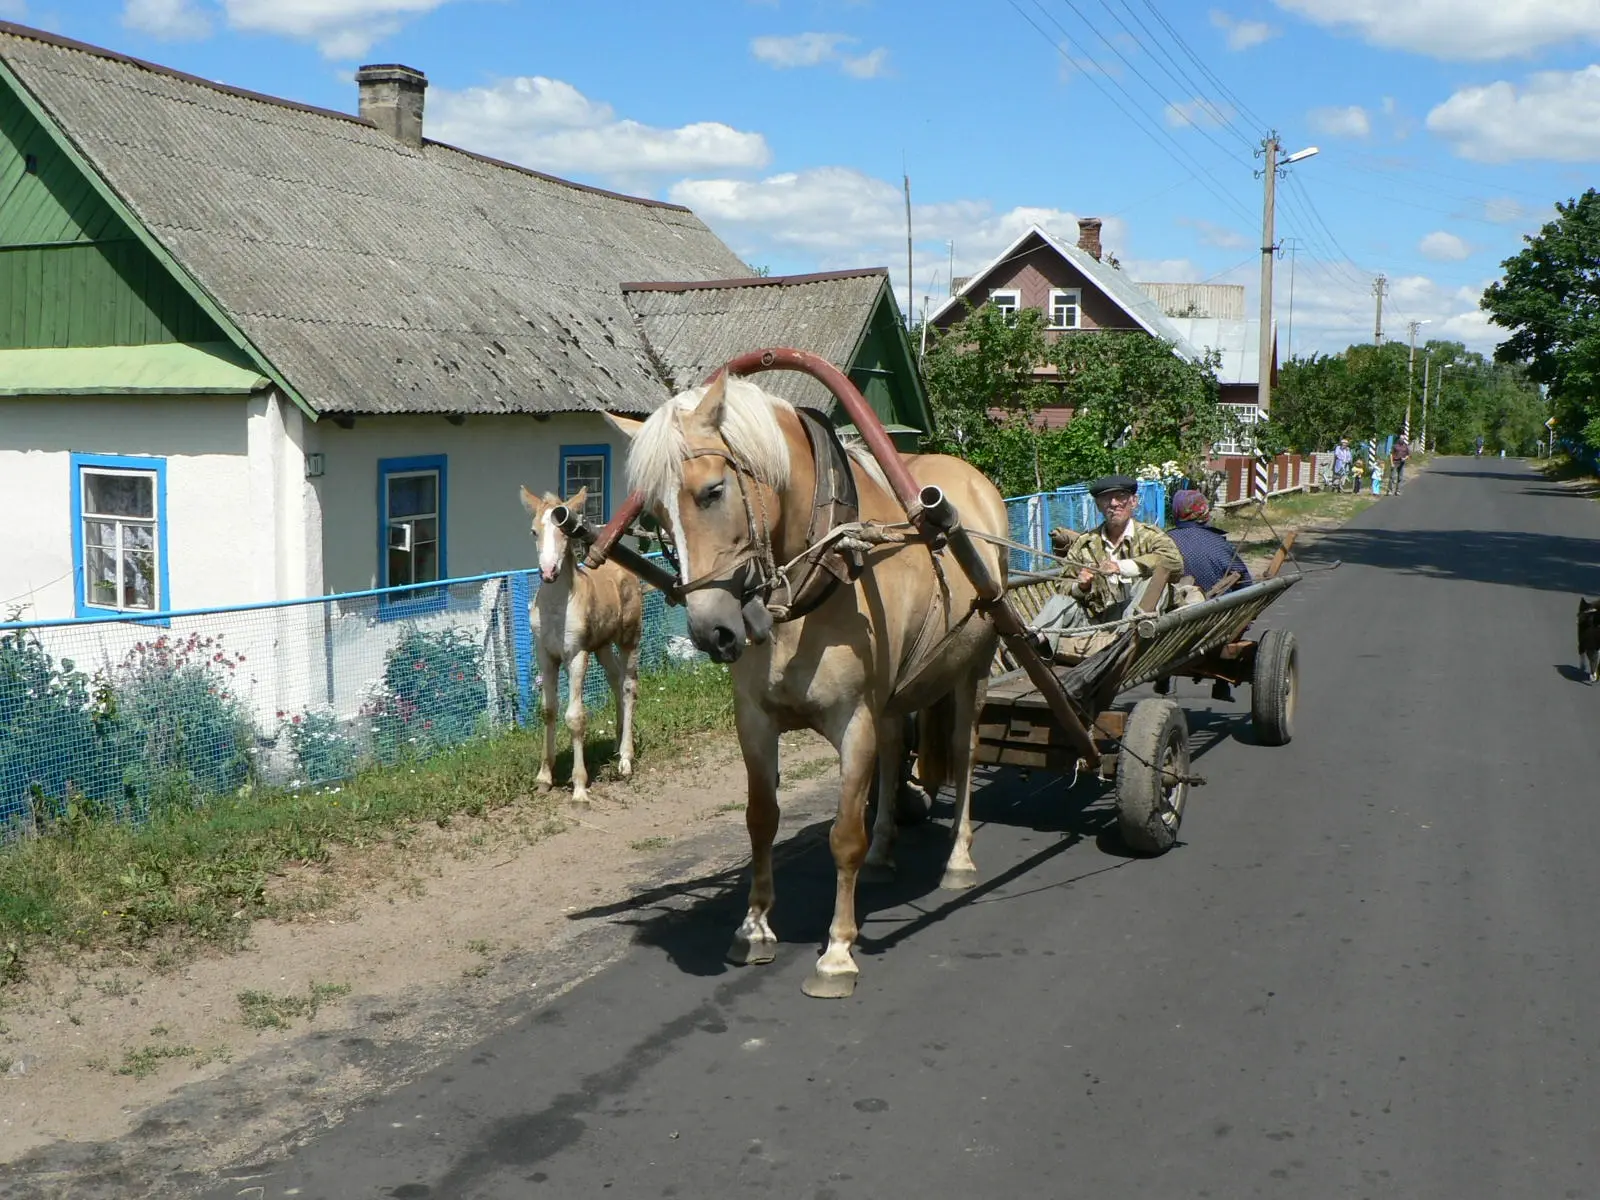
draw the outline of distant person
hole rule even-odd
[[[1250,584],[1252,580],[1249,570],[1223,532],[1210,524],[1210,506],[1203,494],[1197,490],[1183,489],[1173,494],[1172,511],[1175,523],[1168,535],[1181,552],[1185,573],[1191,576],[1202,593],[1209,593],[1229,572],[1237,572],[1240,577],[1233,590]]]
[[[1407,437],[1403,433],[1393,446],[1390,457],[1392,470],[1389,487],[1390,494],[1398,496],[1402,489],[1403,477],[1407,461],[1411,453]]]
[[[1333,451],[1333,482],[1336,491],[1342,492],[1346,483],[1349,479],[1354,455],[1348,437],[1340,439],[1339,443]]]
[[[1485,446],[1485,438],[1480,434],[1476,440],[1476,450],[1475,457],[1482,457]]]

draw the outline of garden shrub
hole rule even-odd
[[[486,730],[489,724],[489,698],[482,651],[474,638],[464,631],[450,629],[430,632],[409,628],[386,657],[384,675],[378,691],[362,710],[370,718],[375,752],[380,762],[387,764],[404,757],[419,757],[458,743]]]

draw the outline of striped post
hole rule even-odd
[[[1268,491],[1268,461],[1265,455],[1258,450],[1254,456],[1253,471],[1253,485],[1251,489],[1252,494],[1264,498]]]

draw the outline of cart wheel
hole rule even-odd
[[[1128,848],[1140,853],[1160,854],[1175,843],[1190,785],[1181,778],[1189,773],[1188,731],[1183,709],[1171,700],[1149,699],[1137,702],[1128,718],[1117,762],[1116,804],[1119,833]]]
[[[1287,745],[1292,739],[1298,688],[1298,664],[1296,639],[1290,631],[1270,630],[1263,635],[1257,646],[1251,690],[1251,711],[1253,727],[1259,744],[1271,746]]]

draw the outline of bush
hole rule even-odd
[[[54,659],[31,632],[19,629],[0,638],[0,824],[27,817],[33,824],[45,824],[64,817],[75,799],[116,807],[124,802],[124,772],[131,754],[111,691],[79,670],[70,658]]]
[[[409,629],[387,656],[380,690],[362,709],[371,720],[374,746],[379,761],[389,765],[402,757],[422,756],[462,742],[488,728],[488,693],[482,651],[471,635],[461,630],[424,631]]]
[[[230,679],[245,656],[231,654],[222,647],[223,636],[205,637],[195,633],[178,640],[165,635],[135,645],[111,677],[122,731],[131,741],[129,779],[141,801],[152,807],[195,802],[208,796],[231,794],[251,778],[256,732],[247,709],[232,695]]]
[[[298,773],[303,782],[313,784],[342,779],[353,773],[358,759],[357,746],[330,709],[312,710],[286,718],[287,714],[280,712],[280,735],[286,739],[299,769]]]

